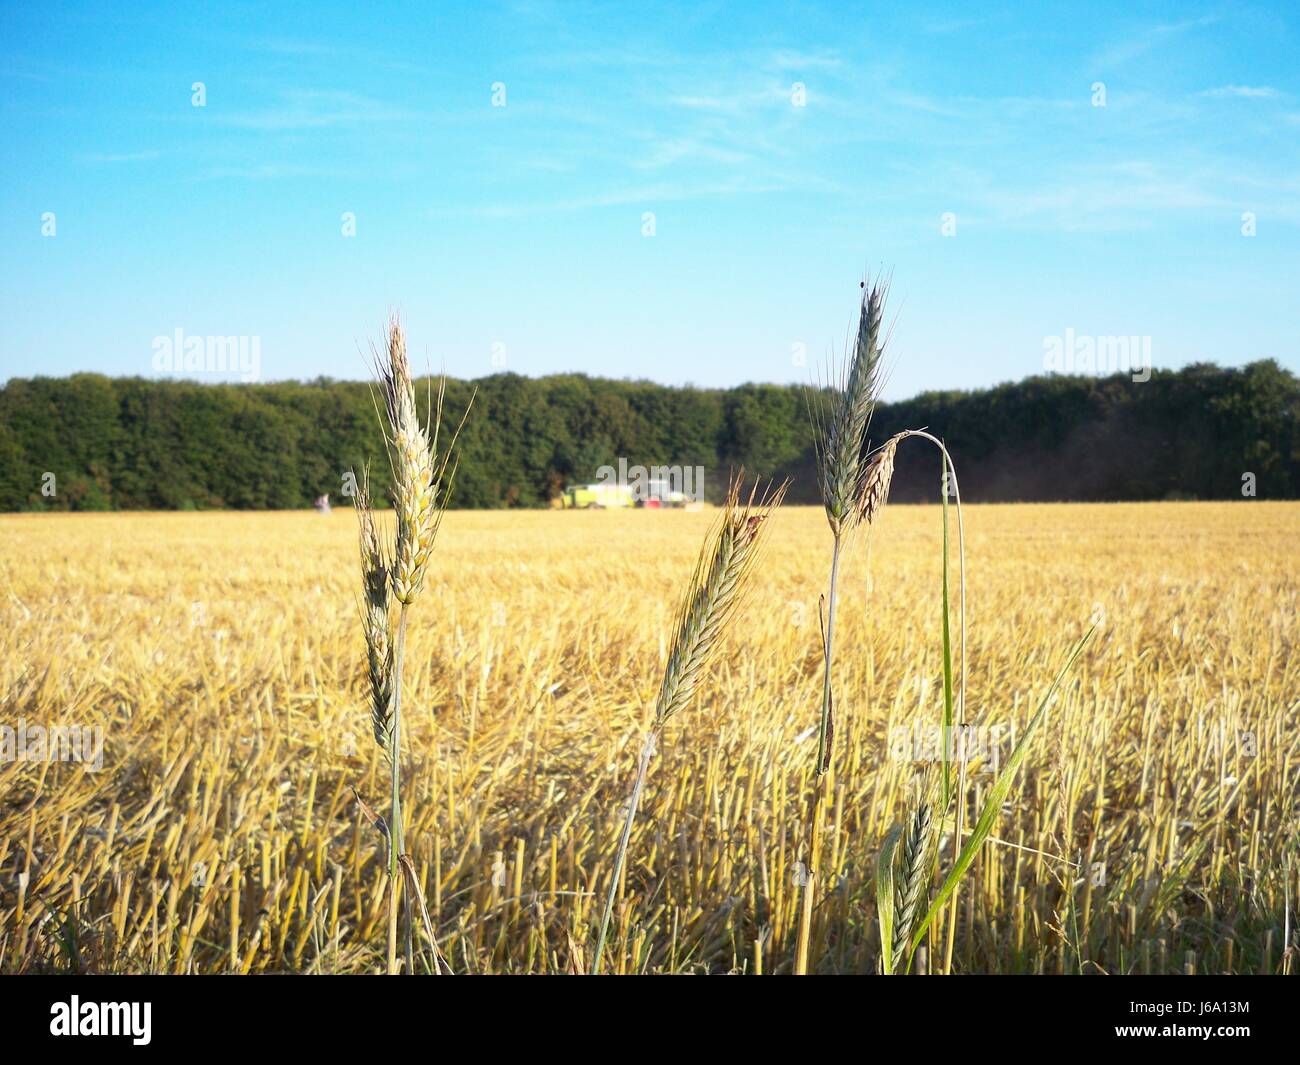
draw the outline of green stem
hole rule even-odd
[[[920,437],[933,443],[942,454],[944,478],[941,484],[943,521],[943,641],[944,663],[944,735],[943,798],[945,815],[955,797],[955,821],[954,850],[958,847],[963,836],[967,782],[967,769],[964,744],[967,666],[965,543],[961,499],[955,466],[944,442],[924,430],[908,430],[905,435]],[[954,712],[949,606],[949,534],[947,486],[950,479],[957,512],[960,594],[960,655],[956,696],[956,728],[961,733],[962,755],[958,762],[957,785],[954,793],[951,782],[951,766],[948,756],[948,743],[953,742]],[[940,972],[950,974],[955,942],[958,900],[955,882],[952,891],[943,961]]]
[[[660,726],[657,721],[647,736],[640,757],[637,773],[629,800],[627,814],[620,837],[613,871],[605,902],[594,952],[591,975],[600,975],[603,953],[613,909],[622,875],[634,820],[648,770],[649,762],[655,751]]]
[[[951,646],[950,607],[949,522],[948,488],[949,473],[947,456],[945,452],[941,457],[942,556],[942,588],[941,597],[942,617],[943,715],[942,808],[947,811],[952,791],[952,776],[951,755],[953,740],[953,676]]]
[[[807,970],[811,931],[811,894],[815,889],[819,856],[821,805],[825,790],[825,774],[829,766],[829,747],[834,738],[831,732],[833,632],[837,591],[839,563],[842,543],[841,535],[837,533],[834,541],[823,652],[824,656],[824,683],[817,756],[813,781],[813,793],[810,801],[806,829],[808,843],[806,877],[803,887],[804,897],[796,943],[794,971],[796,975],[806,974]]]
[[[832,695],[831,690],[833,643],[833,633],[837,593],[838,574],[842,540],[837,533],[834,544],[829,591],[824,651],[824,677],[823,694],[816,766],[816,773],[819,777],[824,773],[828,760],[828,741],[834,738],[828,735],[831,718]]]

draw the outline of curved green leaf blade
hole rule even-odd
[[[1008,759],[1006,767],[990,789],[985,803],[971,834],[925,916],[912,933],[910,948],[913,952],[921,941],[928,927],[972,863],[979,848],[991,832],[998,813],[1018,769],[1027,755],[1029,745],[1045,716],[1050,703],[1064,678],[1091,639],[1096,629],[1095,623],[1076,644],[1033,715]]]

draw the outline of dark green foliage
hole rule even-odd
[[[252,385],[214,385],[81,374],[68,378],[12,379],[0,391],[0,510],[93,509],[296,508],[327,491],[339,501],[345,472],[370,462],[375,504],[385,505],[390,477],[368,384],[325,380]],[[1270,360],[1234,370],[1199,364],[1136,383],[1127,377],[1038,377],[977,392],[934,392],[877,408],[870,431],[876,444],[903,428],[924,428],[946,439],[957,455],[967,501],[1241,498],[1243,474],[1254,473],[1258,498],[1300,497],[1300,380]],[[801,387],[749,384],[724,391],[564,375],[536,379],[501,373],[475,382],[448,382],[445,422],[454,426],[477,388],[473,414],[464,425],[453,507],[544,506],[567,483],[593,481],[598,467],[625,457],[630,465],[704,466],[707,495],[716,502],[734,467],[765,477],[792,477],[790,502],[819,503],[805,394]],[[897,503],[934,498],[929,453],[902,448],[890,498]],[[53,498],[40,492],[46,471],[57,479]],[[422,414],[427,402],[426,381],[417,388]]]

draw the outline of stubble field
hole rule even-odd
[[[0,762],[0,970],[159,972],[378,972],[384,967],[386,866],[381,835],[364,819],[352,792],[383,813],[388,769],[369,732],[354,516],[342,509],[328,518],[312,514],[0,515],[0,725],[103,727],[103,768],[11,756]],[[1300,793],[1300,504],[1247,501],[1225,504],[968,506],[969,716],[996,745],[1031,713],[1072,644],[1095,619],[1100,631],[1066,683],[959,898],[955,972],[1279,972],[1294,966],[1284,940],[1288,909],[1294,938]],[[672,620],[712,516],[707,513],[449,512],[422,593],[410,615],[405,713],[407,838],[444,954],[456,972],[567,972],[591,946],[649,704],[657,692]],[[822,689],[817,607],[829,566],[830,538],[820,509],[781,510],[735,632],[693,706],[672,721],[651,765],[606,962],[615,972],[788,972],[798,918],[795,878]],[[836,633],[837,750],[810,954],[819,972],[872,972],[879,954],[872,879],[876,852],[925,766],[922,738],[940,715],[939,508],[894,506],[855,543],[843,575]]]

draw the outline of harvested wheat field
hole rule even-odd
[[[0,968],[8,972],[380,972],[385,965],[387,863],[383,839],[352,794],[386,814],[389,767],[371,735],[358,597],[356,520],[341,513],[0,516],[0,722],[12,726],[103,726],[102,769],[15,756],[0,762]],[[1285,910],[1297,900],[1296,812],[1300,794],[1300,503],[967,506],[970,721],[995,733],[1026,721],[1081,633],[1096,620],[1099,631],[1069,675],[956,899],[929,928],[929,957],[938,959],[955,915],[952,972],[1283,972]],[[404,716],[406,840],[443,955],[453,972],[564,972],[587,967],[648,716],[659,688],[679,600],[715,512],[451,512],[447,514],[407,636]],[[723,651],[692,703],[668,723],[649,768],[605,953],[607,972],[790,972],[800,914],[797,881],[823,680],[817,601],[825,586],[829,539],[822,509],[785,507],[772,516],[766,549]],[[876,855],[927,765],[899,736],[921,736],[941,715],[940,508],[890,506],[843,565],[836,630],[835,761],[827,794],[823,866],[812,908],[810,968],[825,972],[875,972],[881,953],[875,901]],[[971,811],[991,776],[972,763]]]

